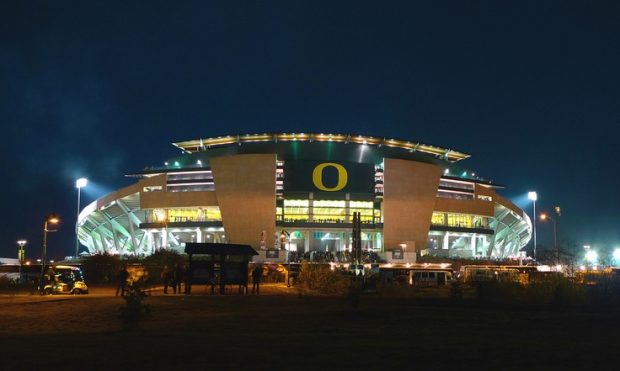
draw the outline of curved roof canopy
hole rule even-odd
[[[451,162],[456,162],[470,157],[470,155],[460,152],[410,141],[397,139],[390,139],[378,137],[344,134],[288,133],[275,133],[269,134],[266,133],[262,134],[229,135],[221,137],[200,139],[176,142],[172,144],[187,153],[203,151],[216,146],[220,146],[253,142],[291,142],[295,141],[304,142],[331,142],[364,144],[380,146],[384,146],[419,152],[433,155]]]

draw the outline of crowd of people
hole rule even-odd
[[[306,261],[309,262],[328,263],[332,262],[337,263],[350,263],[353,261],[352,252],[344,250],[335,252],[327,251],[294,252],[290,252],[289,261],[299,263]],[[362,251],[362,259],[363,263],[371,263],[379,261],[380,257],[376,252]]]
[[[185,293],[187,293],[186,269],[184,265],[179,264],[175,264],[172,270],[166,264],[161,272],[160,277],[162,279],[164,286],[164,294],[168,294],[168,288],[171,287],[174,294],[180,294],[182,293],[181,289],[183,284],[185,289]]]

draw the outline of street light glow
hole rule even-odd
[[[598,257],[598,256],[597,252],[593,250],[589,250],[585,255],[586,260],[592,263],[594,263],[597,261]]]
[[[546,221],[547,215],[543,213],[543,214],[540,215],[540,219],[544,221],[545,219]]]
[[[86,178],[79,178],[78,180],[77,178],[75,185],[76,183],[76,188],[80,189],[81,188],[85,187],[87,185],[88,181]]]
[[[22,247],[26,245],[27,241],[25,240],[18,240],[17,243],[20,247]]]
[[[620,248],[616,248],[613,252],[613,258],[617,261],[615,262],[620,262]]]
[[[532,201],[537,201],[537,192],[533,191],[529,191],[531,192],[528,192],[528,199]]]

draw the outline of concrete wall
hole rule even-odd
[[[416,250],[425,249],[433,211],[435,206],[436,195],[442,170],[439,166],[418,162],[385,158],[384,163],[384,199],[383,203],[384,223],[384,238],[385,250],[398,249],[400,244],[415,240]]]
[[[276,154],[249,154],[247,155],[222,156],[209,159],[210,164],[214,179],[217,199],[219,206],[226,235],[229,243],[248,244],[256,249],[260,249],[260,240],[261,232],[265,230],[266,246],[273,246],[274,241],[276,212],[276,199],[275,179],[276,171]]]

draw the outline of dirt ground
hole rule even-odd
[[[261,296],[208,295],[209,290],[195,287],[193,295],[163,295],[158,287],[146,300],[152,310],[135,331],[123,330],[119,315],[123,299],[115,296],[112,288],[93,288],[90,295],[74,296],[0,295],[0,370],[173,370],[190,368],[203,370],[324,369],[383,369],[394,366],[405,369],[574,369],[585,367],[607,367],[616,363],[616,353],[620,343],[617,313],[605,310],[579,309],[483,307],[474,303],[456,304],[445,301],[428,301],[377,298],[371,295],[362,297],[358,310],[353,310],[346,298],[332,297],[300,296],[296,289],[278,285],[263,285]]]

